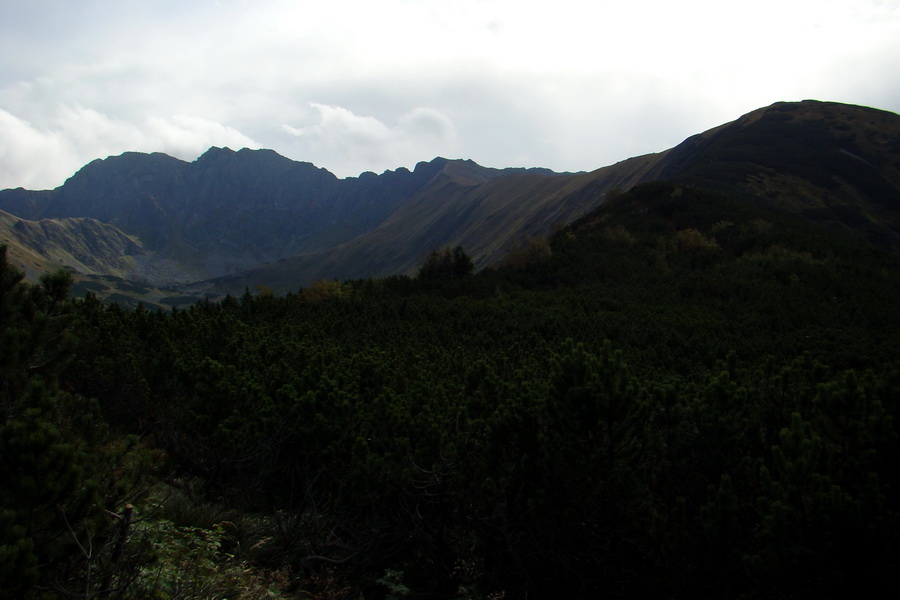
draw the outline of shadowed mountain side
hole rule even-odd
[[[549,233],[555,225],[564,225],[603,202],[607,189],[630,187],[645,179],[647,173],[666,153],[637,157],[588,173],[549,176],[528,172],[471,183],[473,179],[459,174],[469,164],[468,174],[472,174],[471,161],[453,161],[424,188],[375,230],[326,251],[291,257],[278,262],[261,266],[244,273],[207,282],[211,287],[200,285],[202,289],[234,294],[263,285],[279,292],[293,291],[317,279],[352,279],[400,274],[413,274],[425,255],[436,248],[462,246],[480,268],[500,260],[511,247],[533,235]]]
[[[26,219],[89,217],[108,223],[141,240],[148,253],[130,276],[149,285],[173,286],[238,272],[288,256],[321,251],[371,231],[423,189],[435,176],[442,174],[461,186],[478,185],[496,178],[527,172],[538,178],[553,174],[543,169],[494,169],[482,167],[471,161],[451,161],[441,158],[419,163],[413,171],[403,168],[377,175],[367,172],[357,178],[339,179],[324,169],[288,159],[270,150],[240,150],[212,148],[191,164],[162,154],[127,153],[88,164],[59,188],[47,191],[7,190],[0,192],[0,208]]]
[[[734,121],[689,138],[670,152],[669,156],[652,173],[657,179],[686,181],[698,186],[761,203],[771,209],[796,214],[810,221],[826,224],[859,234],[869,241],[880,245],[896,243],[900,232],[900,117],[893,113],[865,107],[809,100],[792,103],[781,102],[749,113]]]

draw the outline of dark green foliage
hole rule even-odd
[[[10,267],[6,260],[6,246],[0,246],[0,373],[2,377],[0,384],[0,403],[6,416],[10,417],[16,414],[15,405],[27,392],[29,385],[35,377],[52,378],[63,368],[72,348],[72,339],[66,328],[69,318],[66,298],[71,282],[70,274],[63,271],[41,277],[41,285],[23,284],[23,274]]]
[[[161,298],[159,301],[166,305],[177,306],[188,304],[192,304],[198,301],[198,298],[195,296],[186,296],[183,295],[179,296],[169,296]]]
[[[295,588],[324,596],[346,590],[368,597],[596,597],[810,597],[858,592],[864,583],[893,586],[900,533],[897,418],[900,407],[900,319],[894,297],[900,278],[895,258],[803,222],[691,188],[658,182],[626,192],[551,238],[542,256],[466,277],[454,277],[455,251],[436,253],[434,275],[324,284],[283,298],[261,292],[166,312],[106,306],[89,297],[74,304],[81,349],[60,377],[72,390],[96,399],[114,428],[145,436],[168,454],[178,481],[193,481],[186,507],[168,509],[179,525],[217,529],[223,545],[256,567],[288,572]],[[250,523],[264,523],[266,533],[248,542]],[[54,479],[62,486],[69,478],[63,470]]]
[[[102,292],[108,290],[109,286],[95,281],[87,280],[83,280],[74,285],[72,289],[72,294],[76,296],[80,296],[88,292]]]
[[[452,250],[448,247],[441,250],[435,250],[430,253],[419,267],[418,274],[419,279],[457,278],[471,275],[474,270],[474,263],[459,245],[458,246]]]
[[[6,248],[0,245],[0,409],[0,588],[7,598],[38,598],[72,594],[84,598],[127,581],[126,563],[119,557],[120,528],[112,515],[137,495],[137,486],[146,471],[138,465],[144,458],[131,437],[111,437],[95,403],[60,389],[58,377],[72,357],[74,342],[69,329],[71,306],[66,298],[72,280],[64,270],[43,276],[40,285],[29,284],[6,262]]]

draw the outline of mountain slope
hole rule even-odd
[[[413,272],[425,253],[442,245],[463,246],[481,267],[495,263],[516,243],[531,235],[548,233],[555,223],[567,223],[602,203],[608,191],[652,180],[676,180],[752,202],[773,211],[794,214],[813,222],[829,225],[879,245],[896,243],[900,225],[900,116],[864,107],[813,101],[779,103],[752,112],[735,121],[690,138],[672,150],[630,159],[589,173],[538,179],[522,175],[482,182],[466,188],[454,188],[447,178],[435,180],[376,229],[326,252],[306,254],[217,281],[215,288],[234,292],[264,284],[283,291],[317,278],[351,278]]]
[[[557,224],[566,224],[606,201],[607,192],[655,179],[682,182],[781,213],[788,213],[883,247],[897,245],[900,232],[900,116],[864,107],[816,101],[774,104],[692,137],[668,151],[633,158],[588,173],[559,174],[543,169],[489,169],[468,161],[439,158],[405,169],[342,179],[310,164],[292,161],[268,150],[211,149],[191,164],[160,154],[129,153],[92,162],[55,190],[33,192],[20,189],[0,191],[0,208],[27,220],[84,217],[110,224],[143,245],[143,252],[127,273],[113,272],[151,286],[173,286],[207,294],[238,293],[263,284],[277,291],[294,290],[318,278],[346,279],[414,272],[423,255],[436,248],[461,245],[480,268],[498,262],[507,251],[530,236],[549,233]]]
[[[659,179],[687,181],[699,186],[752,200],[774,209],[796,214],[814,222],[827,223],[857,233],[875,243],[895,243],[900,229],[900,118],[896,114],[869,108],[828,102],[804,101],[796,103],[779,103],[751,112],[735,121],[690,138],[675,148],[653,173]]]
[[[663,153],[633,158],[590,173],[548,175],[544,172],[521,172],[480,181],[458,175],[468,161],[452,161],[421,190],[374,230],[326,251],[296,256],[211,282],[211,288],[199,285],[198,289],[234,293],[264,285],[278,291],[289,291],[318,278],[350,279],[415,272],[417,266],[429,251],[445,246],[462,246],[480,268],[497,262],[515,245],[530,236],[549,233],[554,226],[563,225],[602,203],[607,189],[628,188],[644,180],[649,169],[661,159]]]

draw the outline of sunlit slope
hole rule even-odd
[[[44,272],[64,268],[74,273],[87,274],[108,274],[127,277],[133,267],[136,259],[143,252],[139,240],[125,234],[114,227],[96,220],[86,218],[27,220],[0,211],[0,244],[8,245],[9,261],[25,270],[29,277],[33,278]]]

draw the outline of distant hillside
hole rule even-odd
[[[35,279],[42,273],[62,267],[70,271],[91,274],[105,274],[122,275],[132,271],[138,256],[143,254],[140,241],[107,224],[90,218],[44,219],[37,221],[28,221],[0,211],[0,243],[9,246],[9,259],[23,268],[29,278]]]
[[[27,220],[86,218],[109,224],[112,237],[126,235],[143,249],[135,259],[107,267],[66,263],[84,275],[125,277],[150,288],[165,287],[190,297],[235,293],[265,285],[278,292],[295,290],[319,278],[342,280],[413,272],[425,254],[436,248],[461,245],[480,268],[497,263],[516,244],[570,222],[603,203],[609,192],[653,180],[678,181],[842,231],[877,245],[895,246],[900,232],[900,116],[865,107],[813,101],[795,103],[777,103],[690,138],[671,150],[629,159],[588,173],[559,174],[543,169],[489,169],[468,161],[437,158],[408,169],[341,179],[308,163],[292,161],[269,150],[212,149],[190,164],[162,154],[129,153],[92,162],[55,190],[34,192],[21,189],[0,191],[0,209]],[[10,239],[22,257],[34,251],[30,237]]]

